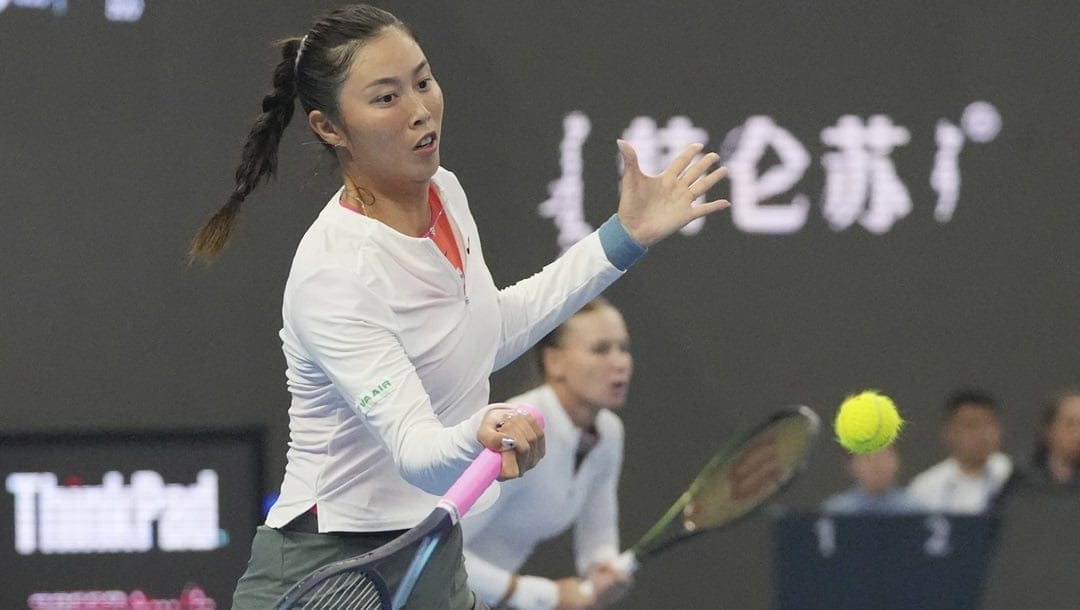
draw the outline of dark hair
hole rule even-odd
[[[569,318],[537,342],[535,349],[535,354],[538,374],[542,383],[546,378],[546,374],[543,355],[546,348],[553,348],[559,346],[565,333],[567,322],[575,317],[581,314],[592,312],[605,307],[614,309],[614,306],[608,301],[602,297],[596,297],[583,306]]]
[[[980,389],[974,388],[964,388],[953,392],[946,398],[944,406],[944,415],[946,419],[952,416],[961,406],[968,405],[974,405],[988,409],[997,412],[997,404],[995,399],[988,393]]]
[[[1057,393],[1043,404],[1039,424],[1039,430],[1036,440],[1032,463],[1039,469],[1047,467],[1049,456],[1049,449],[1046,438],[1048,432],[1058,418],[1061,407],[1066,401],[1072,398],[1080,397],[1080,388],[1063,390]]]
[[[339,118],[338,96],[356,52],[365,43],[389,27],[397,27],[412,36],[411,32],[394,14],[366,4],[354,4],[331,11],[315,23],[304,37],[289,38],[279,42],[282,57],[273,73],[273,90],[262,99],[262,113],[256,120],[243,147],[242,158],[235,174],[235,186],[228,200],[196,235],[190,247],[189,257],[213,261],[227,244],[241,204],[263,179],[268,179],[276,173],[278,144],[292,117],[296,98],[306,114],[317,109],[336,122]]]

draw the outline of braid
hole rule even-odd
[[[337,118],[339,92],[348,75],[352,60],[357,50],[387,27],[396,27],[411,35],[402,22],[389,12],[364,4],[353,4],[332,11],[312,26],[304,38],[290,38],[281,42],[282,58],[274,70],[273,90],[262,99],[262,113],[255,122],[244,145],[241,160],[235,174],[235,186],[227,201],[194,237],[189,252],[189,259],[214,260],[226,246],[241,205],[260,182],[276,174],[278,147],[284,131],[292,117],[297,99],[306,114],[318,109],[332,119]]]
[[[297,90],[296,64],[301,38],[290,38],[281,43],[282,59],[275,68],[273,79],[273,90],[262,99],[262,113],[256,120],[243,147],[241,161],[235,172],[235,186],[228,200],[212,218],[202,227],[193,240],[189,253],[190,259],[201,258],[208,262],[213,261],[227,245],[233,225],[242,203],[264,178],[268,179],[276,174],[278,147],[283,134],[293,115]]]

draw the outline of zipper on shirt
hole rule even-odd
[[[461,283],[466,305],[470,305],[470,300],[467,289],[467,284],[465,280],[465,269],[468,265],[468,261],[471,247],[471,236],[466,236],[466,241],[465,256],[462,261],[462,269],[460,272]]]
[[[428,239],[431,249],[437,258],[441,260],[443,265],[447,267],[459,278],[462,294],[466,305],[470,304],[471,300],[468,293],[465,272],[467,265],[467,260],[470,249],[471,238],[466,237],[466,241],[465,256],[462,261],[462,269],[458,270],[448,259],[433,240]]]

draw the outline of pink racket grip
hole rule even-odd
[[[441,504],[449,504],[458,518],[467,513],[476,501],[498,477],[501,472],[502,458],[500,452],[485,448],[481,453],[444,495]],[[506,407],[529,414],[537,421],[541,428],[545,428],[545,421],[542,414],[534,406],[521,404],[515,405],[499,403],[490,407]]]

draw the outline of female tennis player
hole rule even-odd
[[[517,357],[615,280],[652,245],[694,219],[727,207],[725,200],[690,206],[725,175],[715,154],[700,155],[701,145],[689,146],[660,176],[644,176],[631,147],[620,141],[625,168],[616,215],[540,272],[501,291],[493,283],[464,191],[454,175],[439,166],[444,98],[426,56],[406,26],[390,13],[367,5],[351,5],[329,12],[302,37],[284,41],[270,92],[245,144],[232,195],[194,238],[191,255],[212,260],[225,246],[241,203],[276,169],[278,144],[299,99],[309,126],[338,162],[343,183],[300,241],[284,291],[281,334],[291,395],[289,448],[281,494],[253,541],[251,560],[234,596],[234,609],[265,609],[297,579],[322,564],[374,549],[425,518],[442,494],[485,446],[504,452],[502,478],[514,478],[535,465],[545,451],[542,432],[529,416],[488,406],[489,374]],[[458,528],[455,539],[442,546],[410,599],[410,608],[484,608],[467,587]],[[399,575],[384,573],[392,589]]]
[[[603,298],[594,299],[537,344],[537,357],[544,384],[509,401],[534,405],[546,418],[546,456],[526,478],[502,484],[500,496],[494,507],[463,521],[466,561],[470,587],[489,605],[524,610],[571,610],[606,607],[628,590],[631,578],[612,564],[619,552],[617,489],[623,454],[623,425],[615,413],[626,401],[633,365],[628,331],[620,312]],[[572,527],[577,570],[580,575],[553,580],[517,573],[538,543],[563,533]],[[592,583],[591,592],[581,586],[586,578]]]

